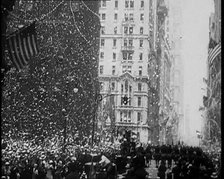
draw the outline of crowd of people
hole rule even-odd
[[[128,153],[128,150],[123,148],[123,153],[127,153],[127,155],[131,155],[132,161],[129,168],[131,172],[128,171],[127,178],[145,178],[148,174],[144,168],[151,166],[151,159],[155,160],[156,166],[158,170],[158,176],[161,179],[204,179],[217,178],[221,178],[220,167],[221,169],[221,160],[220,151],[215,153],[211,153],[203,151],[200,147],[187,146],[183,145],[158,145],[154,146],[149,144],[144,149],[142,145],[135,147],[137,148],[133,150],[130,146],[130,153]],[[141,174],[140,176],[137,174]]]
[[[60,148],[45,148],[31,145],[27,142],[22,142],[14,141],[7,145],[2,151],[2,178],[11,179],[78,179],[82,178],[97,179],[113,179],[117,178],[118,174],[123,176],[126,179],[138,179],[149,178],[149,174],[146,169],[148,167],[152,164],[152,160],[155,160],[157,170],[159,179],[201,179],[220,178],[220,167],[221,163],[220,158],[220,153],[209,153],[202,151],[202,149],[198,147],[179,145],[154,145],[148,144],[144,146],[140,143],[123,139],[117,146],[112,143],[106,143],[100,146],[84,145],[79,145],[67,146],[65,151]]]

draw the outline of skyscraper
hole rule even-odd
[[[105,96],[109,94],[113,94],[115,103],[113,109],[115,117],[114,122],[116,130],[116,134],[123,135],[127,131],[131,131],[131,134],[136,136],[142,142],[146,142],[149,140],[150,132],[150,127],[148,124],[148,71],[147,67],[150,54],[150,45],[149,40],[150,30],[150,7],[152,7],[152,1],[137,0],[127,0],[123,1],[115,0],[109,1],[101,1],[100,10],[99,10],[101,21],[100,53],[99,62],[99,79],[101,83],[101,94]],[[123,101],[125,96],[128,98],[127,103]],[[105,97],[102,101],[109,100]]]

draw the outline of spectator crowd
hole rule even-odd
[[[133,141],[128,141],[124,138],[119,144],[107,143],[103,145],[71,145],[67,146],[65,152],[60,148],[38,146],[27,142],[10,141],[2,150],[2,167],[1,178],[10,179],[78,179],[82,178],[97,179],[113,179],[118,178],[119,175],[127,179],[138,179],[149,178],[149,174],[146,168],[151,166],[154,159],[158,172],[157,176],[161,179],[200,179],[221,178],[221,165],[220,152],[213,152],[203,151],[201,148],[197,147],[181,145],[154,145],[137,143]]]

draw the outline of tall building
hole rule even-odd
[[[149,18],[150,16],[150,27],[149,31],[150,37],[149,35],[150,53],[148,63],[148,105],[149,107],[148,114],[150,129],[150,140],[153,145],[159,144],[160,136],[159,137],[160,131],[159,119],[159,115],[160,87],[160,55],[161,49],[159,45],[159,38],[158,28],[159,30],[158,21],[158,2],[159,1],[155,0],[154,1],[150,1]]]
[[[172,124],[173,118],[172,114],[173,110],[172,107],[171,84],[171,72],[173,64],[173,57],[171,49],[171,45],[169,37],[170,32],[169,31],[169,14],[168,3],[164,0],[158,0],[157,11],[157,19],[158,17],[157,24],[157,29],[158,37],[157,48],[160,50],[157,50],[159,65],[160,69],[159,90],[159,124],[160,128],[159,141],[160,144],[171,144],[175,141],[173,141],[172,132]]]
[[[206,114],[205,131],[204,135],[206,140],[209,141],[214,144],[216,142],[221,142],[221,0],[214,0],[214,13],[211,14],[209,21],[209,39],[210,37],[208,49],[207,74],[207,79],[205,79],[205,81],[207,85],[207,96],[204,96],[203,100],[204,102],[205,110]]]
[[[101,21],[100,54],[99,67],[99,79],[101,83],[101,93],[103,98],[98,118],[100,121],[100,127],[105,126],[109,127],[111,134],[117,137],[124,135],[128,130],[131,136],[135,136],[142,142],[150,142],[154,144],[171,143],[177,142],[178,137],[173,135],[178,132],[178,119],[181,112],[181,95],[179,73],[172,73],[172,71],[178,71],[181,65],[172,66],[175,61],[179,65],[178,49],[174,57],[172,49],[172,45],[178,41],[178,35],[174,37],[175,29],[174,18],[172,22],[173,31],[169,31],[170,25],[170,19],[168,11],[169,4],[164,0],[126,0],[124,1],[113,0],[109,1],[101,1],[101,5],[99,10]],[[125,95],[128,100],[127,104],[123,102]],[[175,128],[172,127],[174,122],[177,124]],[[170,34],[173,35],[171,39]]]
[[[172,122],[172,132],[173,142],[176,143],[183,138],[182,137],[181,131],[183,131],[182,124],[184,119],[183,116],[183,92],[184,94],[183,85],[183,69],[184,71],[183,65],[183,61],[181,55],[182,43],[181,45],[182,39],[182,32],[181,28],[182,18],[181,6],[182,1],[180,0],[177,4],[176,0],[170,0],[166,2],[169,10],[166,29],[167,33],[166,37],[168,40],[171,46],[172,61],[171,76],[171,88],[172,110],[171,114]]]
[[[127,0],[123,1],[115,0],[107,1],[105,0],[101,2],[99,13],[101,21],[100,53],[99,58],[99,79],[101,83],[101,93],[103,97],[102,104],[107,104],[107,101],[112,99],[106,96],[113,96],[114,106],[113,104],[110,110],[114,114],[114,118],[109,115],[105,116],[108,122],[107,124],[113,128],[113,133],[118,137],[123,135],[127,131],[131,133],[131,135],[137,137],[142,142],[147,142],[150,140],[151,132],[149,124],[148,87],[148,60],[150,55],[151,49],[149,41],[150,33],[149,29],[151,29],[150,22],[151,15],[149,14],[153,1],[137,0]],[[126,104],[124,101],[126,95],[128,100]],[[110,125],[114,123],[114,127]]]

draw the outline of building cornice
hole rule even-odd
[[[122,39],[126,38],[139,39],[144,39],[148,40],[149,38],[149,34],[102,34],[101,33],[100,38],[109,38],[107,39],[112,38],[110,39],[118,38]]]
[[[128,80],[132,80],[136,82],[138,81],[141,82],[148,83],[149,81],[147,77],[145,76],[143,76],[139,77],[141,76],[135,77],[133,76],[129,73],[127,72],[119,76],[99,76],[99,81],[119,81]]]

